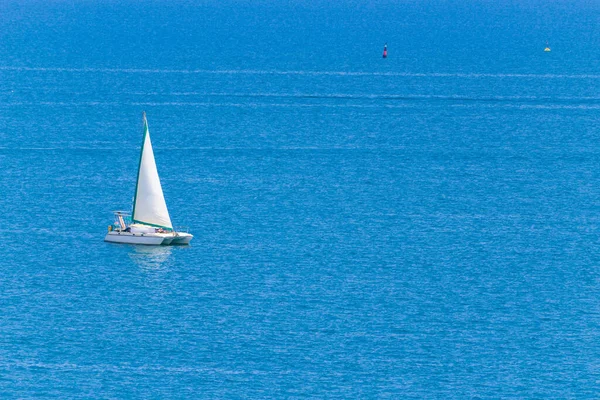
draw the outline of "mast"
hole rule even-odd
[[[138,173],[136,177],[136,183],[134,193],[132,212],[132,219],[134,218],[136,206],[137,195],[140,176],[140,172],[141,168],[142,158],[144,151],[144,147],[146,136],[146,132],[148,131],[146,113],[147,112],[143,111],[143,135],[140,153],[140,156],[138,164]]]

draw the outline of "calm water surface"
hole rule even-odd
[[[600,390],[600,244],[600,133],[600,6],[594,2],[447,4],[443,2],[300,2],[128,2],[5,2],[0,5],[0,204],[4,219],[0,281],[0,398],[597,398]],[[174,224],[188,226],[196,238],[188,248],[149,248],[103,243],[112,210],[130,208],[141,141],[141,110],[147,112],[163,187]],[[389,59],[380,58],[385,41],[389,47]],[[547,39],[553,52],[542,52]]]

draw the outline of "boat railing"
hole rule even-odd
[[[113,211],[114,217],[114,222],[113,222],[111,230],[124,230],[132,224],[131,214],[129,212],[121,211]]]
[[[187,226],[176,226],[178,227],[174,227],[174,231],[177,232],[185,233],[189,233],[189,227]]]

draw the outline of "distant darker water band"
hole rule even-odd
[[[418,73],[412,72],[374,72],[352,71],[322,71],[300,70],[218,70],[192,69],[155,69],[133,68],[76,68],[9,66],[0,66],[0,71],[39,72],[91,73],[124,73],[157,74],[210,74],[233,75],[294,75],[317,76],[337,76],[360,77],[377,76],[400,77],[449,78],[499,78],[554,79],[600,79],[600,75],[596,74],[530,74],[508,73],[457,73],[435,72]]]

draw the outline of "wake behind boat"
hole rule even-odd
[[[144,132],[132,212],[114,211],[115,217],[115,222],[109,226],[107,235],[105,237],[105,242],[150,245],[187,245],[194,236],[186,232],[178,232],[173,228],[160,182],[154,156],[145,112],[143,116]]]

